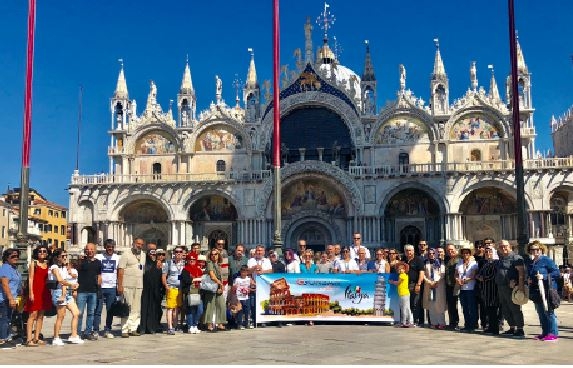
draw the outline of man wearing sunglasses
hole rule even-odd
[[[106,311],[108,311],[115,300],[116,296],[117,280],[117,270],[120,256],[115,251],[116,242],[112,239],[107,239],[104,243],[105,252],[102,254],[98,254],[95,256],[102,264],[102,274],[101,297],[99,297],[94,317],[94,330],[96,333],[99,331],[103,307],[104,303],[106,307]],[[114,336],[111,332],[113,317],[109,312],[107,312],[103,334],[104,338],[113,338]]]
[[[94,340],[98,340],[98,334],[93,330],[94,314],[97,305],[98,293],[99,295],[102,279],[102,265],[100,261],[95,258],[96,248],[94,243],[89,243],[85,246],[84,253],[84,257],[80,262],[78,266],[78,289],[77,302],[79,313],[78,327],[77,329],[78,335],[82,336],[81,331],[84,309],[87,308],[86,326],[82,339]]]

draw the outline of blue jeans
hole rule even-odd
[[[0,340],[4,340],[8,338],[11,322],[13,309],[10,308],[8,300],[6,300],[0,303]]]
[[[116,288],[102,288],[102,298],[98,298],[93,323],[93,331],[99,331],[103,307],[104,303],[106,307],[106,320],[104,329],[110,331],[112,326],[113,317],[108,311],[115,300],[116,294]]]
[[[542,302],[534,302],[534,305],[539,318],[542,329],[542,335],[545,336],[549,334],[556,336],[558,336],[557,319],[554,310],[545,311],[544,306]]]
[[[83,318],[84,309],[87,304],[87,309],[86,328],[84,332],[87,334],[91,333],[93,331],[94,313],[96,308],[97,302],[97,293],[78,293],[77,298],[77,304],[79,311],[79,316],[78,320],[77,333],[81,336],[82,329],[81,329]]]
[[[250,321],[252,325],[256,324],[256,293],[254,292],[250,292],[249,295],[249,304],[248,302],[250,309]]]
[[[197,327],[198,324],[201,317],[203,313],[203,304],[202,302],[197,305],[193,306],[187,306],[186,322],[187,322],[188,327]]]
[[[476,328],[477,320],[477,310],[476,305],[475,290],[461,290],[460,292],[459,299],[462,307],[465,323],[463,328],[473,330]]]
[[[244,326],[244,327],[248,327],[251,314],[250,300],[248,299],[246,300],[240,300],[241,305],[242,307],[241,311],[238,312],[236,316],[236,321],[237,327]]]

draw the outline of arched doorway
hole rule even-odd
[[[237,211],[233,203],[227,198],[223,196],[214,194],[216,195],[207,195],[199,198],[192,204],[189,210],[189,218],[193,223],[193,234],[198,235],[200,239],[207,238],[209,247],[214,247],[216,239],[225,239],[227,245],[236,243],[236,229]]]
[[[155,243],[160,247],[165,248],[169,243],[170,227],[168,221],[168,216],[165,210],[160,204],[153,200],[145,199],[133,201],[123,208],[119,214],[119,220],[123,222],[126,230],[132,240],[137,237],[141,237],[147,242],[151,242]]]
[[[400,251],[403,252],[403,248],[405,244],[409,244],[417,246],[422,237],[421,236],[422,232],[417,226],[408,225],[400,230]]]
[[[314,219],[306,219],[294,225],[294,228],[289,231],[287,242],[287,248],[290,247],[296,250],[298,242],[298,240],[306,240],[307,247],[316,251],[324,251],[327,244],[332,244],[332,236],[333,230],[323,223]]]
[[[517,240],[517,210],[516,201],[509,194],[498,188],[488,187],[474,190],[465,197],[460,205],[460,212],[464,214],[464,237],[472,242],[486,238],[492,238],[496,241],[502,239],[513,240]]]
[[[420,239],[425,239],[432,247],[440,244],[441,233],[440,206],[429,194],[422,190],[413,188],[409,188],[400,191],[391,197],[384,209],[384,241],[388,246],[402,249],[405,244],[412,241],[415,246]]]

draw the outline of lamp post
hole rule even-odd
[[[519,254],[526,255],[526,246],[529,240],[529,236],[528,223],[526,213],[524,183],[524,177],[522,151],[520,125],[517,60],[517,52],[516,37],[514,15],[514,0],[508,0],[509,26],[510,51],[511,69],[511,86],[512,96],[511,100],[513,137],[514,149],[515,175],[517,207],[517,223]]]

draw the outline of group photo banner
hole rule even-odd
[[[396,286],[389,283],[389,279],[396,280],[397,274],[380,274],[369,273],[365,274],[263,274],[257,276],[256,285],[256,322],[261,323],[279,321],[295,321],[299,320],[310,321],[370,321],[391,323],[399,319],[399,301]]]

